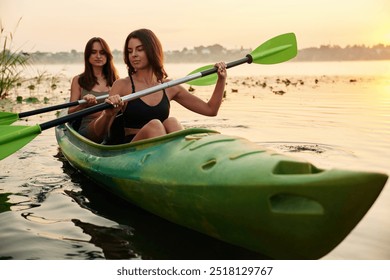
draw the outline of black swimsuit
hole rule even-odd
[[[126,108],[123,113],[124,125],[125,128],[129,128],[140,129],[150,121],[154,119],[158,119],[162,122],[168,118],[170,110],[170,103],[168,98],[164,89],[163,90],[163,96],[160,102],[156,106],[151,106],[147,104],[140,98],[133,100],[127,102]],[[126,135],[126,141],[129,142],[133,139],[135,135]],[[132,86],[132,92],[135,93],[135,88],[133,80],[130,74],[130,78]]]

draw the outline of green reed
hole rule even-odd
[[[13,32],[6,32],[1,22],[0,23],[0,84],[0,99],[6,98],[10,90],[16,86],[16,85],[21,83],[22,79],[21,75],[24,68],[29,65],[29,61],[30,57],[28,53],[25,53],[18,49],[13,50],[13,44],[12,46],[13,38]],[[21,19],[20,17],[17,25],[20,23]]]

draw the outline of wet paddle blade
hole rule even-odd
[[[39,125],[31,126],[18,126],[0,125],[0,160],[4,159],[18,150],[30,142],[38,135],[41,133],[41,129]]]
[[[0,112],[0,125],[9,125],[13,123],[19,119],[18,115],[17,113],[5,112]]]
[[[287,33],[275,37],[270,39],[262,44],[253,51],[252,50],[251,54],[253,61],[251,62],[258,64],[274,64],[284,62],[289,60],[293,58],[297,55],[297,44],[296,37],[294,33]]]
[[[187,84],[197,86],[206,86],[216,84],[218,77],[216,73],[215,73],[213,74],[212,74],[198,78],[194,80],[187,82]],[[200,72],[214,68],[214,66],[212,65],[205,65],[207,66],[203,66],[193,71],[187,75],[187,76]]]

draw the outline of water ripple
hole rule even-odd
[[[292,153],[301,153],[324,154],[336,154],[338,155],[343,154],[344,156],[355,157],[357,156],[351,151],[339,146],[323,144],[319,143],[297,142],[257,142],[257,144],[283,152]]]
[[[17,193],[13,195],[9,196],[9,202],[12,206],[12,210],[18,211],[38,207],[45,201],[49,193],[53,192],[55,190],[63,188],[71,180],[66,176],[62,175],[44,174],[40,174],[33,177],[28,178],[27,182],[23,183]]]

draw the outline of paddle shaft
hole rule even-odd
[[[133,100],[150,94],[155,92],[175,86],[192,80],[206,76],[217,72],[218,68],[214,67],[213,68],[189,75],[185,77],[170,81],[164,83],[144,90],[139,91],[135,93],[124,96],[122,99],[125,102]],[[110,104],[105,102],[76,112],[41,124],[39,125],[42,131],[67,122],[101,111],[109,108],[114,106]],[[246,57],[229,63],[227,64],[226,68],[230,68],[236,66],[246,63],[252,63],[252,57],[249,53]]]
[[[252,57],[249,53],[247,56],[241,59],[227,63],[226,66],[227,69],[246,63],[250,64],[251,62],[252,64]],[[200,75],[201,73],[201,76],[197,78],[203,77],[217,72],[218,69],[215,66],[214,68],[210,68],[210,69],[199,72]],[[196,74],[198,73],[194,73],[194,75]]]
[[[70,107],[75,106],[86,103],[86,100],[82,99],[76,101],[47,107],[19,113],[17,117],[22,118],[30,116],[48,112],[56,110],[58,110]],[[104,99],[108,97],[108,94],[104,94],[106,95],[103,95],[96,97],[96,100],[99,100]]]

